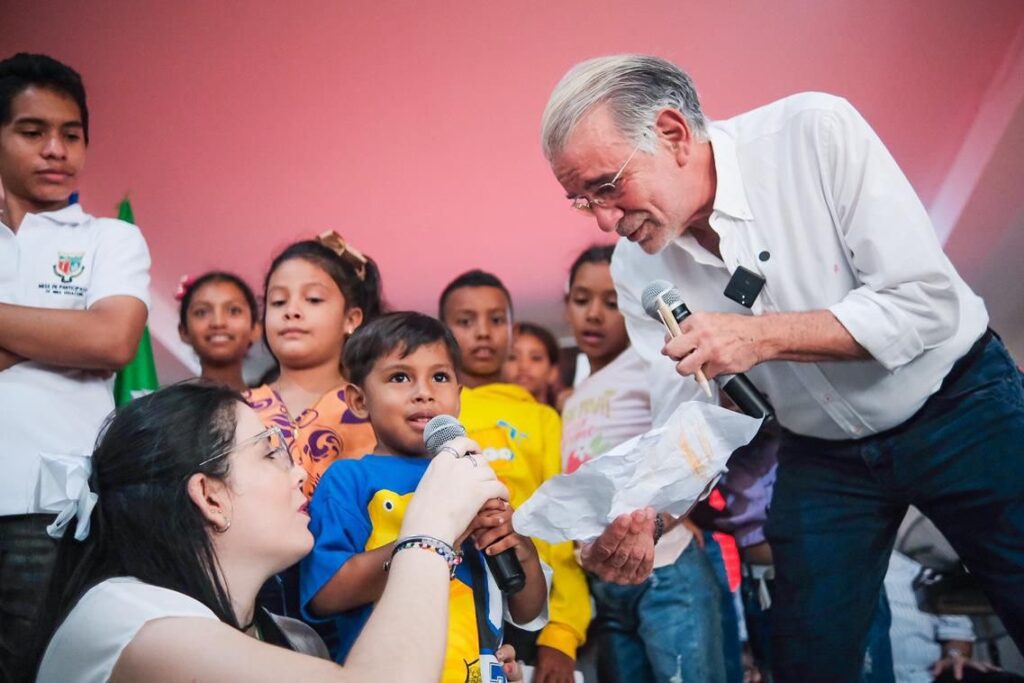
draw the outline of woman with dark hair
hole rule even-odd
[[[38,683],[207,680],[217,681],[354,680],[428,680],[441,675],[450,574],[456,555],[446,552],[488,499],[509,497],[484,460],[466,453],[475,445],[465,438],[452,441],[453,449],[434,458],[408,506],[401,534],[412,551],[393,554],[387,588],[343,669],[329,661],[296,653],[303,640],[315,642],[303,625],[280,620],[256,605],[257,590],[270,576],[305,556],[312,544],[302,486],[307,473],[293,464],[277,428],[267,429],[236,392],[204,382],[172,386],[124,405],[107,424],[92,458],[92,474],[69,465],[63,482],[76,502],[58,518],[56,531],[63,533],[37,648],[43,655],[35,669]],[[405,655],[395,657],[396,645]]]

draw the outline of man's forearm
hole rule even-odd
[[[797,313],[775,313],[758,316],[750,319],[756,323],[758,353],[761,362],[776,360],[803,362],[814,362],[840,360],[867,360],[871,355],[859,344],[833,314],[828,309]]]
[[[124,296],[103,300],[89,310],[63,310],[0,304],[0,347],[23,358],[51,365],[84,369],[117,370],[127,364],[134,356],[146,319],[146,306],[136,298]]]

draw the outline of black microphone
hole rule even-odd
[[[509,595],[517,593],[525,587],[526,579],[524,571],[512,547],[494,555],[485,555],[486,562],[500,590]],[[424,431],[424,442],[428,451],[435,456],[452,440],[458,437],[467,435],[465,428],[456,418],[446,415],[437,415],[428,422]]]
[[[655,280],[644,289],[641,295],[642,306],[649,316],[662,322],[674,338],[679,335],[678,325],[692,313],[683,302],[679,292],[670,282],[663,280]],[[763,418],[765,424],[774,423],[776,419],[774,411],[768,401],[741,372],[735,375],[723,374],[713,378],[717,385],[733,400],[743,413],[755,418]],[[671,318],[666,319],[661,315],[662,310],[667,310]]]

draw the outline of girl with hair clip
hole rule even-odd
[[[237,275],[221,271],[209,271],[197,278],[183,277],[175,297],[180,303],[179,335],[182,341],[192,347],[200,362],[202,378],[217,382],[239,391],[247,389],[242,372],[243,361],[251,346],[259,340],[261,332],[256,298],[249,286]]]
[[[338,458],[360,457],[372,451],[376,442],[370,423],[353,415],[345,400],[344,388],[346,381],[341,361],[345,341],[362,324],[381,314],[380,275],[375,263],[345,243],[333,230],[316,239],[292,243],[273,260],[264,281],[264,340],[281,369],[278,379],[244,393],[245,398],[267,426],[280,426],[294,460],[308,472],[303,492],[310,497],[327,468]]]
[[[219,385],[202,382],[173,385],[124,405],[107,422],[91,460],[93,470],[69,465],[66,484],[76,491],[50,533],[62,537],[32,660],[21,670],[39,683],[209,680],[228,682],[437,680],[443,666],[450,573],[456,557],[450,546],[488,499],[509,496],[468,438],[452,441],[453,451],[434,457],[407,508],[399,537],[412,541],[393,554],[387,587],[343,668],[330,661],[301,653],[325,653],[323,645],[304,624],[274,616],[255,604],[258,588],[269,576],[301,559],[312,547],[306,498],[301,491],[307,473],[292,462],[277,428],[267,429],[237,393]],[[518,680],[513,653],[506,649],[497,655],[510,680]]]

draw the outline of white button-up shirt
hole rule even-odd
[[[680,401],[700,398],[695,381],[675,375],[673,363],[659,352],[664,345],[664,328],[645,314],[639,301],[643,288],[655,278],[674,282],[690,310],[753,314],[829,309],[874,360],[807,363],[775,361],[758,365],[746,374],[772,402],[782,425],[797,433],[828,439],[860,438],[897,426],[914,414],[938,387],[953,365],[983,333],[989,319],[983,303],[963,282],[943,252],[923,205],[885,146],[858,112],[846,100],[821,93],[804,93],[709,126],[717,184],[710,225],[720,238],[721,261],[686,232],[657,254],[648,256],[637,245],[621,240],[610,266],[632,343],[647,362],[656,425],[662,423]],[[767,282],[750,311],[724,296],[723,291],[739,265],[760,274]]]
[[[55,309],[87,309],[101,299],[116,295],[129,295],[149,304],[149,275],[150,259],[147,246],[138,228],[122,221],[91,217],[76,204],[54,212],[26,214],[16,234],[0,223],[0,303]],[[95,373],[25,361],[0,372],[0,516],[48,511],[48,504],[40,499],[40,470],[43,463],[87,462],[104,419],[113,410],[112,379],[103,379]]]

